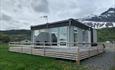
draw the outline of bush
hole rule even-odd
[[[10,37],[7,35],[0,33],[0,43],[8,43],[10,41]]]

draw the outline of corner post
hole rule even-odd
[[[77,49],[77,57],[76,62],[79,66],[80,64],[80,54],[79,50],[80,50],[78,46]]]

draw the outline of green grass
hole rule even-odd
[[[75,62],[64,60],[59,59],[51,58],[46,57],[38,56],[31,55],[18,53],[8,52],[8,45],[4,44],[1,44],[0,47],[0,70],[88,70],[86,66],[81,65],[77,65]]]
[[[114,66],[109,69],[111,70],[115,70],[115,67]]]

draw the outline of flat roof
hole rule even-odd
[[[31,30],[45,29],[49,28],[53,28],[67,26],[75,26],[79,28],[87,30],[92,29],[92,28],[76,20],[71,18],[71,19],[64,20],[50,23],[43,24],[35,26],[31,26]]]

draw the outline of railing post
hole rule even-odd
[[[21,46],[21,51],[23,54],[23,46]],[[19,43],[18,41],[17,45],[21,45],[20,41]]]
[[[78,46],[77,49],[77,57],[76,62],[79,66],[80,64],[80,54],[79,50],[80,50]]]
[[[99,54],[99,51],[100,47],[99,49],[100,44],[98,43],[97,47],[96,45],[97,50],[97,54]]]
[[[45,42],[43,42],[44,50],[44,57],[45,55]]]
[[[31,45],[31,55],[32,53],[32,49],[33,43],[29,44]]]
[[[90,53],[90,48],[92,47],[89,47],[88,50],[89,58],[91,56]]]
[[[104,43],[100,44],[102,45],[101,48],[104,53],[106,51],[104,50],[106,46],[105,45]]]
[[[99,49],[100,49],[98,45],[97,47],[97,54],[99,54]]]

